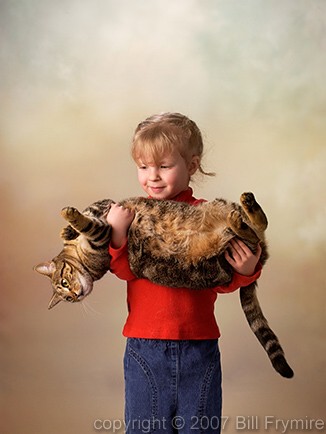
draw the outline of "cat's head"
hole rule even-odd
[[[35,271],[50,278],[53,289],[53,295],[48,305],[48,309],[52,308],[60,302],[65,301],[73,303],[80,301],[86,297],[93,289],[93,280],[89,274],[79,269],[71,263],[65,260],[52,260],[51,262],[41,263],[34,267]]]

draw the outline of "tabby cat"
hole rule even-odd
[[[146,278],[157,284],[173,287],[186,287],[196,290],[227,284],[231,281],[233,270],[223,255],[230,240],[236,236],[243,240],[254,253],[259,242],[262,248],[260,261],[263,265],[268,257],[264,233],[267,226],[267,218],[252,193],[242,193],[240,200],[241,205],[222,199],[217,199],[194,206],[184,203],[141,198],[133,198],[122,201],[121,205],[135,211],[135,217],[128,232],[128,247],[130,268],[138,278]],[[78,302],[88,295],[92,290],[94,281],[99,279],[110,269],[110,259],[108,249],[111,233],[111,228],[105,220],[113,200],[107,199],[93,203],[82,213],[72,207],[67,207],[62,210],[62,215],[70,224],[62,230],[61,236],[64,242],[63,250],[50,262],[37,265],[34,270],[51,278],[54,291],[48,307],[51,308],[61,301]],[[261,310],[256,294],[256,281],[254,283],[240,289],[240,297],[243,310],[250,326],[267,353],[276,371],[286,378],[293,377],[293,371],[285,360],[284,353],[277,338],[271,329]]]

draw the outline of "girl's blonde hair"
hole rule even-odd
[[[137,126],[133,138],[131,152],[133,159],[137,163],[141,160],[144,162],[153,162],[159,164],[163,157],[177,149],[181,156],[188,162],[195,156],[200,158],[201,161],[203,154],[203,142],[201,133],[196,123],[180,113],[175,113],[165,112],[167,113],[156,114],[147,118]],[[210,176],[215,175],[212,173],[206,173],[203,169],[200,162],[198,169],[201,173]]]

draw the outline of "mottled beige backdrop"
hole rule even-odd
[[[194,186],[196,196],[211,199],[220,195],[236,201],[243,191],[253,190],[269,217],[268,235],[271,257],[259,282],[259,297],[265,313],[284,347],[289,362],[295,371],[294,380],[285,380],[274,372],[264,352],[250,331],[240,307],[237,293],[219,297],[216,312],[222,332],[221,344],[223,361],[225,433],[252,432],[257,425],[250,426],[251,416],[257,416],[259,432],[283,432],[277,421],[325,419],[325,244],[326,102],[325,87],[326,65],[326,3],[322,0],[205,0],[91,0],[2,0],[0,4],[1,109],[1,275],[0,340],[1,350],[0,385],[1,401],[0,434],[86,434],[100,431],[98,419],[107,421],[102,432],[113,432],[113,421],[117,432],[123,416],[123,381],[122,362],[124,342],[121,332],[126,315],[125,284],[109,274],[96,284],[95,290],[83,305],[62,304],[47,312],[47,304],[51,294],[50,282],[32,271],[33,265],[56,255],[61,248],[59,233],[64,224],[59,212],[66,204],[83,208],[97,199],[109,197],[117,200],[140,194],[129,152],[130,140],[136,124],[150,114],[163,111],[180,111],[194,119],[202,130],[206,142],[205,168],[218,174],[214,179],[198,179]],[[285,432],[307,432],[306,428],[288,428]]]

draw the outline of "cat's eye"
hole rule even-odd
[[[69,283],[66,279],[62,279],[61,282],[62,287],[67,288],[69,287]]]

